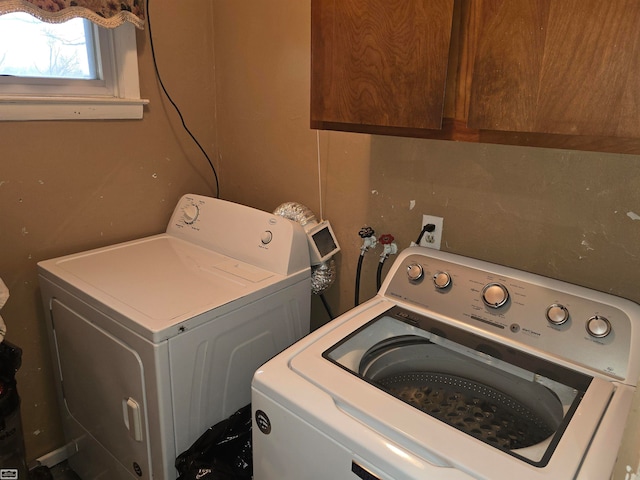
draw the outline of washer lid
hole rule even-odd
[[[215,308],[217,316],[239,307],[238,300],[243,305],[282,286],[283,276],[234,259],[167,234],[162,234],[130,242],[46,261],[39,264],[41,274],[55,282],[59,279],[74,289],[74,293],[90,304],[101,304],[120,314],[117,319],[133,330],[155,341],[177,334],[165,330]]]
[[[302,349],[298,348],[286,363],[288,369],[331,397],[337,412],[342,412],[342,416],[315,412],[321,422],[327,422],[321,427],[328,436],[347,438],[349,429],[348,419],[355,419],[358,424],[370,426],[371,431],[380,433],[397,445],[418,456],[465,471],[477,473],[478,477],[505,480],[515,478],[541,479],[546,478],[573,478],[580,467],[584,456],[612,397],[616,396],[614,384],[598,377],[588,378],[576,371],[565,374],[572,379],[584,378],[584,392],[576,392],[580,401],[561,402],[573,412],[566,426],[550,439],[551,449],[545,443],[542,455],[535,458],[523,455],[523,450],[513,451],[493,446],[403,402],[358,374],[364,354],[377,343],[396,335],[426,335],[412,323],[413,313],[406,323],[394,308],[379,312],[385,303],[372,307],[362,306],[354,310],[349,320],[338,323],[332,330],[325,329]],[[456,353],[474,355],[490,369],[514,355],[534,362],[530,373],[545,372],[537,367],[550,364],[541,358],[536,359],[521,351],[510,348],[501,362],[485,353],[477,355],[461,347]],[[298,389],[295,400],[302,404],[320,395],[316,392],[304,392]],[[496,371],[496,376],[506,373],[524,374],[522,367],[513,362],[513,368]],[[381,357],[383,370],[390,370],[396,359]],[[443,331],[432,329],[443,341],[438,346],[448,345]],[[372,371],[379,369],[375,362],[367,367]],[[446,330],[451,340],[456,332]],[[435,344],[435,336],[426,339]],[[295,411],[296,415],[304,416],[303,412]],[[497,472],[495,465],[504,466]],[[537,454],[537,449],[526,453]],[[484,343],[488,339],[476,338]],[[349,444],[350,448],[360,448]]]

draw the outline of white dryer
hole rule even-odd
[[[285,218],[226,201],[195,195],[182,196],[163,234],[38,263],[40,284],[54,364],[63,425],[72,468],[84,479],[176,479],[175,457],[189,447],[206,429],[251,401],[250,386],[253,372],[267,360],[309,332],[311,283],[308,238],[300,225]]]

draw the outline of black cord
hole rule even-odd
[[[146,14],[149,33],[149,39],[155,72],[160,85],[165,95],[177,113],[181,121],[183,128],[188,134],[200,150],[205,157],[210,166],[214,176],[216,188],[216,198],[220,198],[219,182],[217,172],[209,156],[187,126],[180,110],[169,94],[162,80],[157,64],[153,40],[149,7],[149,0],[146,0]]]
[[[329,305],[323,293],[320,293],[320,298],[329,317],[332,321],[335,318],[332,313]]]
[[[355,284],[355,298],[354,305],[357,306],[359,305],[360,277],[361,275],[362,265],[364,257],[364,252],[360,254],[357,266]]]
[[[420,233],[418,238],[415,243],[419,246],[422,239],[426,232],[432,232],[436,229],[434,224],[427,224],[425,225],[424,225]]]

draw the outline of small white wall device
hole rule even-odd
[[[309,250],[311,265],[317,265],[327,261],[340,250],[337,240],[329,222],[325,220],[310,227],[305,229],[309,242]]]

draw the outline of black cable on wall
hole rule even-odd
[[[157,64],[153,39],[150,13],[149,8],[150,0],[146,0],[146,9],[147,23],[149,31],[149,38],[154,68],[159,83],[165,95],[177,113],[181,121],[183,128],[188,134],[200,150],[205,157],[213,173],[216,187],[215,197],[220,199],[220,192],[218,176],[217,172],[209,156],[196,138],[187,126],[180,110],[167,90],[162,80]]]

